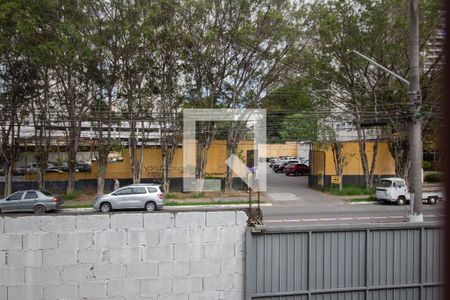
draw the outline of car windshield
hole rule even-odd
[[[379,186],[380,187],[384,187],[388,188],[386,187],[391,187],[392,183],[390,180],[382,180]]]

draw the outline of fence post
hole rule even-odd
[[[308,296],[308,300],[311,300],[311,286],[312,274],[311,261],[312,247],[311,243],[312,237],[312,231],[308,231],[308,246],[307,273],[307,278]]]
[[[424,228],[422,225],[420,233],[420,258],[420,299],[425,299],[424,290],[424,283],[425,279],[424,276],[425,264],[424,249],[425,245],[424,240]]]
[[[251,295],[254,290],[255,290],[253,285],[252,276],[257,276],[257,274],[251,274],[252,271],[254,271],[252,267],[253,263],[252,259],[256,259],[252,256],[252,250],[253,252],[252,245],[253,242],[252,237],[251,228],[247,227],[246,231],[245,240],[245,299],[247,300],[251,300]]]
[[[365,278],[365,289],[366,287],[365,294],[365,298],[366,300],[369,299],[369,284],[368,280],[369,276],[369,264],[368,260],[369,254],[369,235],[370,231],[368,228],[366,231],[365,256],[365,267],[366,271]]]

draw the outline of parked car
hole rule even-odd
[[[80,172],[91,172],[91,164],[87,162],[78,162],[76,166],[76,169]]]
[[[11,211],[33,211],[40,214],[44,213],[48,211],[57,210],[62,208],[63,204],[63,199],[47,191],[41,190],[27,190],[25,191],[18,191],[14,193],[3,199],[0,199],[0,212]]]
[[[26,173],[25,172],[24,168],[19,168],[21,167],[14,169],[13,172],[13,176],[22,176]],[[0,168],[0,176],[4,176],[5,174],[5,170],[2,168]]]
[[[108,194],[96,197],[93,206],[94,210],[105,213],[119,209],[144,209],[150,212],[163,208],[164,204],[164,194],[161,185],[148,183],[146,184],[135,184],[123,187]]]
[[[297,164],[301,162],[297,160],[285,160],[278,163],[274,164],[273,169],[275,173],[281,172],[281,173],[283,172],[286,165],[291,164]]]
[[[47,167],[45,171],[48,172],[63,172],[58,168],[57,163],[51,162],[50,162],[47,165]]]
[[[393,177],[389,178],[382,179],[380,183],[376,188],[376,197],[377,201],[384,202],[391,202],[395,203],[399,205],[404,205],[408,201],[410,201],[410,193],[408,192],[408,188],[404,179],[400,178]],[[422,200],[429,204],[436,204],[438,200],[443,198],[443,192],[422,192]]]
[[[69,168],[69,167],[67,162],[63,162],[61,165],[61,166],[60,170],[64,172],[68,172]],[[80,172],[79,168],[78,170],[79,164],[79,163],[76,164],[75,172]]]
[[[24,169],[25,172],[28,173],[36,173],[38,171],[38,167],[37,163],[28,163]]]
[[[296,176],[300,175],[301,176],[308,174],[309,174],[310,170],[310,167],[304,164],[287,164],[284,169],[284,173],[288,176],[292,174],[293,174]]]

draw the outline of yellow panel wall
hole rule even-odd
[[[343,175],[363,175],[359,146],[358,142],[345,142],[342,151],[345,158],[343,173]],[[378,150],[375,167],[375,175],[391,175],[395,174],[395,161],[390,153],[386,142],[379,142],[378,146]],[[336,173],[331,147],[320,147],[326,152],[325,162],[326,166],[325,175],[335,175]],[[369,169],[371,165],[373,157],[373,148],[374,142],[366,142],[366,154],[367,154]]]
[[[215,140],[211,146],[208,153],[208,159],[205,170],[206,176],[219,177],[224,177],[226,173],[226,167],[225,162],[226,158],[226,141],[222,140]],[[158,147],[146,147],[144,151],[144,161],[142,171],[142,178],[161,178],[162,170],[162,160],[161,149]],[[121,154],[123,158],[122,162],[107,163],[107,178],[112,178],[117,177],[120,179],[127,179],[132,177],[129,151],[126,148]],[[267,156],[297,156],[297,143],[291,143],[289,144],[268,144],[266,148]],[[170,177],[183,177],[183,151],[180,146],[175,153],[171,168]],[[76,173],[76,180],[91,179],[97,179],[98,167],[96,162],[92,162],[91,172],[82,172]],[[248,150],[254,150],[254,142],[250,141],[244,141],[239,144],[238,149],[246,162]],[[49,181],[63,181],[68,180],[68,172],[62,173],[47,173],[45,178]],[[26,174],[25,180],[36,181],[36,174]],[[140,149],[136,155],[140,157]]]

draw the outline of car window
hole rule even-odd
[[[9,200],[19,200],[21,199],[23,194],[25,193],[23,192],[17,192],[12,194],[6,199]]]
[[[156,193],[157,191],[157,189],[153,187],[147,187],[148,192],[151,193]]]
[[[388,188],[386,187],[391,187],[392,183],[391,181],[387,180],[382,180],[380,184],[380,187],[384,187]]]
[[[144,187],[135,187],[134,190],[134,194],[146,194],[146,191]]]
[[[50,192],[45,190],[41,190],[41,193],[45,195],[46,196],[52,196],[54,195]]]
[[[404,187],[404,183],[400,181],[394,183],[396,187],[401,188],[399,187]]]
[[[38,198],[38,196],[36,192],[32,191],[28,192],[27,192],[24,198],[25,199],[34,199]]]
[[[115,191],[115,195],[126,195],[131,194],[133,193],[133,189],[131,188],[126,188],[119,190],[116,192]]]

